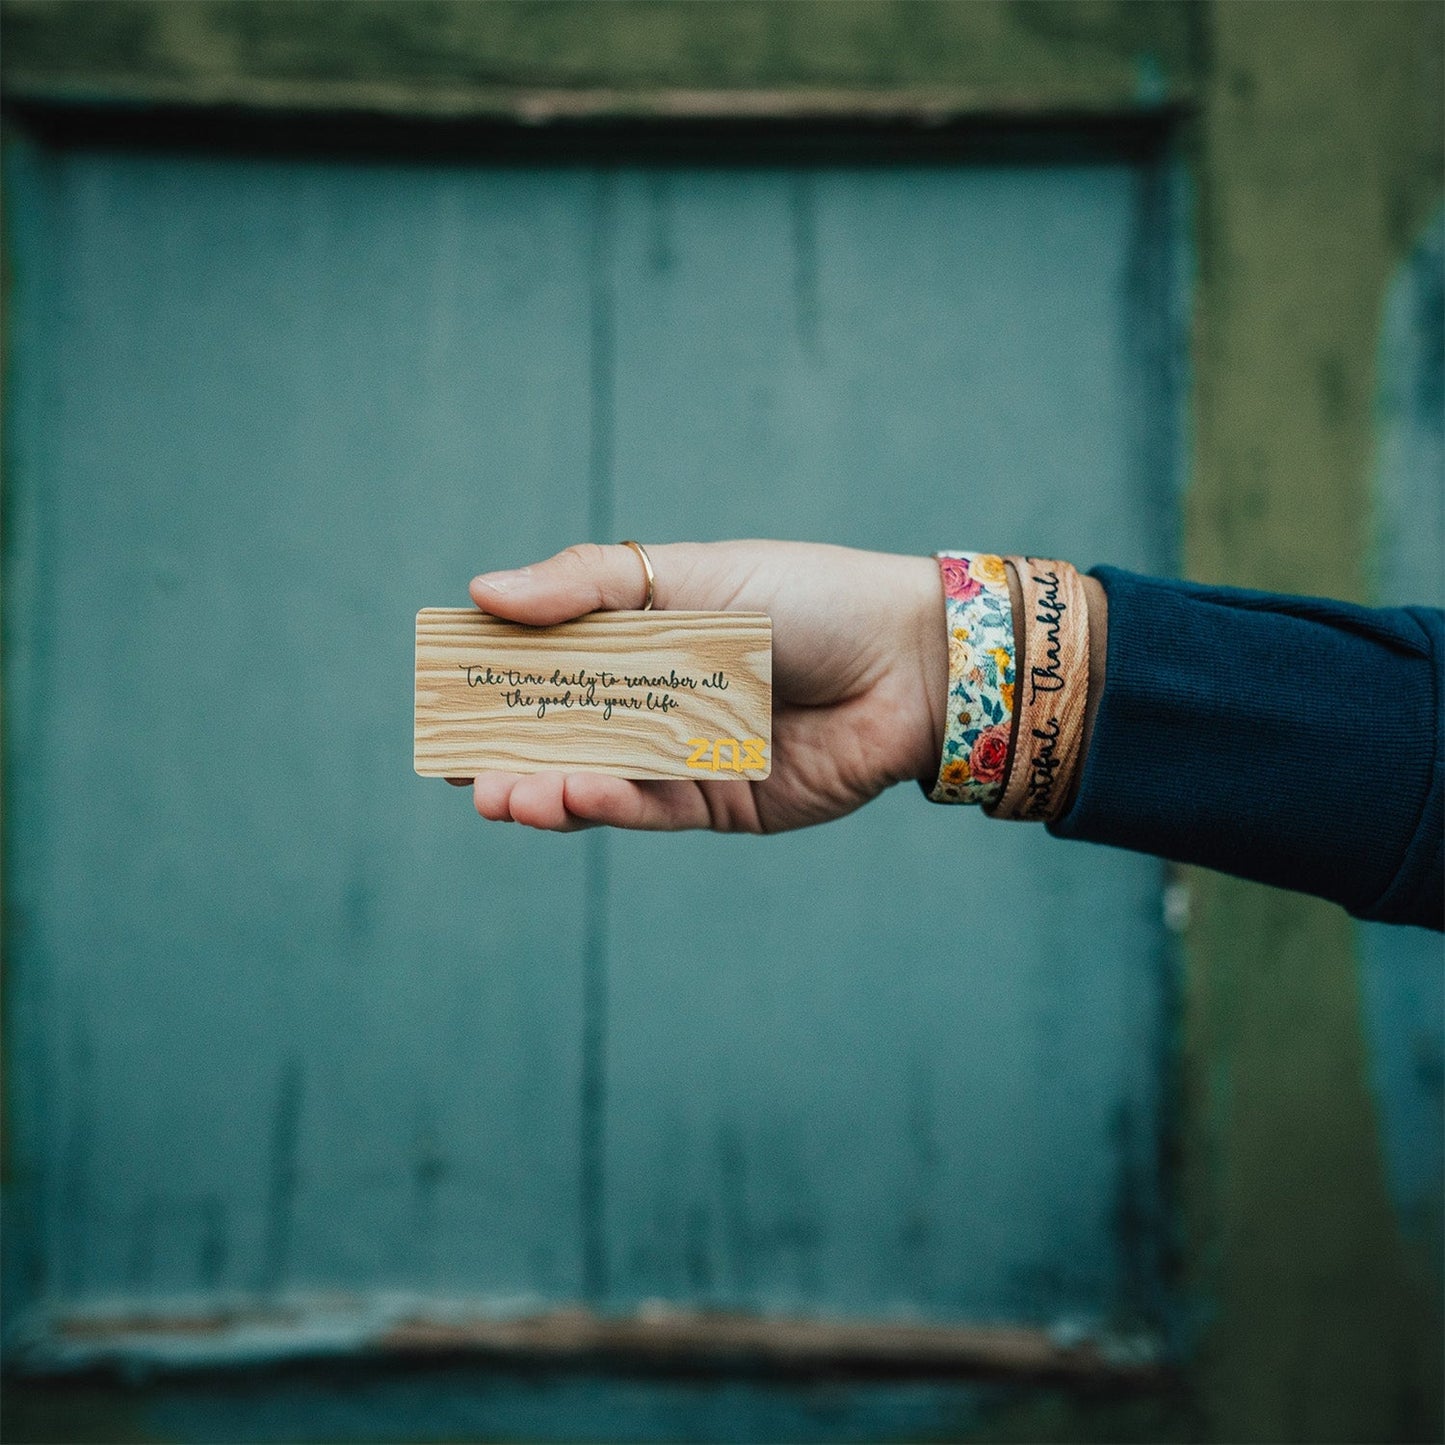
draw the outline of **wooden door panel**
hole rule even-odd
[[[1166,991],[1157,866],[929,805],[907,788],[835,827],[780,840],[540,836],[478,824],[464,797],[414,779],[408,762],[411,615],[419,605],[460,602],[467,577],[585,537],[797,536],[917,552],[944,545],[1012,546],[1163,568],[1173,527],[1172,227],[1159,174],[1140,165],[577,169],[227,160],[84,150],[19,153],[12,499],[6,573],[16,1149],[27,1172],[25,1278],[51,1320],[132,1307],[177,1312],[341,1298],[508,1313],[578,1300],[625,1312],[659,1297],[681,1306],[943,1320],[1099,1321],[1147,1314],[1159,1287],[1158,1102]]]
[[[420,602],[461,601],[473,570],[549,550],[586,507],[587,188],[578,177],[77,154],[32,159],[21,184],[18,411],[8,607],[12,755],[6,821],[17,841],[8,903],[19,913],[16,972],[26,1073],[16,1095],[18,1148],[35,1168],[39,1288],[66,1308],[113,1299],[273,1297],[290,1289],[578,1291],[577,1080],[585,882],[582,854],[566,840],[481,828],[466,798],[410,774],[411,617]]]
[[[611,1282],[621,1305],[657,1297],[752,1309],[1043,1321],[1144,1309],[1157,1288],[1159,1078],[1165,990],[1157,863],[1068,844],[961,809],[935,809],[908,787],[829,829],[776,840],[615,838],[609,948],[607,1217]],[[1163,571],[1172,516],[1173,379],[1150,358],[1169,354],[1169,234],[1158,177],[1128,165],[622,173],[615,182],[607,251],[614,257],[617,510],[624,533],[667,537],[795,536],[916,553],[942,546],[1018,547]]]

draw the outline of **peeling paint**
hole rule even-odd
[[[697,1311],[656,1304],[634,1315],[599,1315],[581,1307],[558,1307],[538,1314],[517,1300],[443,1299],[399,1292],[361,1297],[292,1295],[272,1305],[112,1301],[83,1312],[37,1317],[20,1350],[31,1375],[213,1368],[343,1356],[432,1357],[448,1354],[577,1365],[606,1360],[730,1373],[755,1369],[796,1372],[840,1369],[926,1378],[939,1374],[975,1374],[984,1378],[1067,1379],[1152,1391],[1170,1387],[1170,1374],[1149,1336],[1102,1333],[1063,1319],[1050,1328],[837,1320]]]

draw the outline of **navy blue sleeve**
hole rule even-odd
[[[1056,835],[1143,851],[1334,900],[1359,918],[1442,928],[1445,905],[1442,692],[1445,687],[1445,614],[1429,608],[1370,609],[1343,603],[1160,580],[1102,566],[1093,572],[1109,596],[1107,673],[1078,793],[1069,813],[1050,827]]]

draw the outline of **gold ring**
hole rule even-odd
[[[634,540],[626,540],[620,544],[634,550],[641,561],[644,569],[646,582],[646,595],[641,610],[646,611],[653,609],[655,589],[655,574],[649,555],[641,543]]]

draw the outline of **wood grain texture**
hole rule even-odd
[[[554,769],[587,770],[636,779],[765,779],[771,770],[771,620],[763,614],[688,612],[610,612],[542,629],[507,623],[470,609],[427,608],[417,614],[414,766],[421,776],[461,777],[492,769],[526,773]]]

